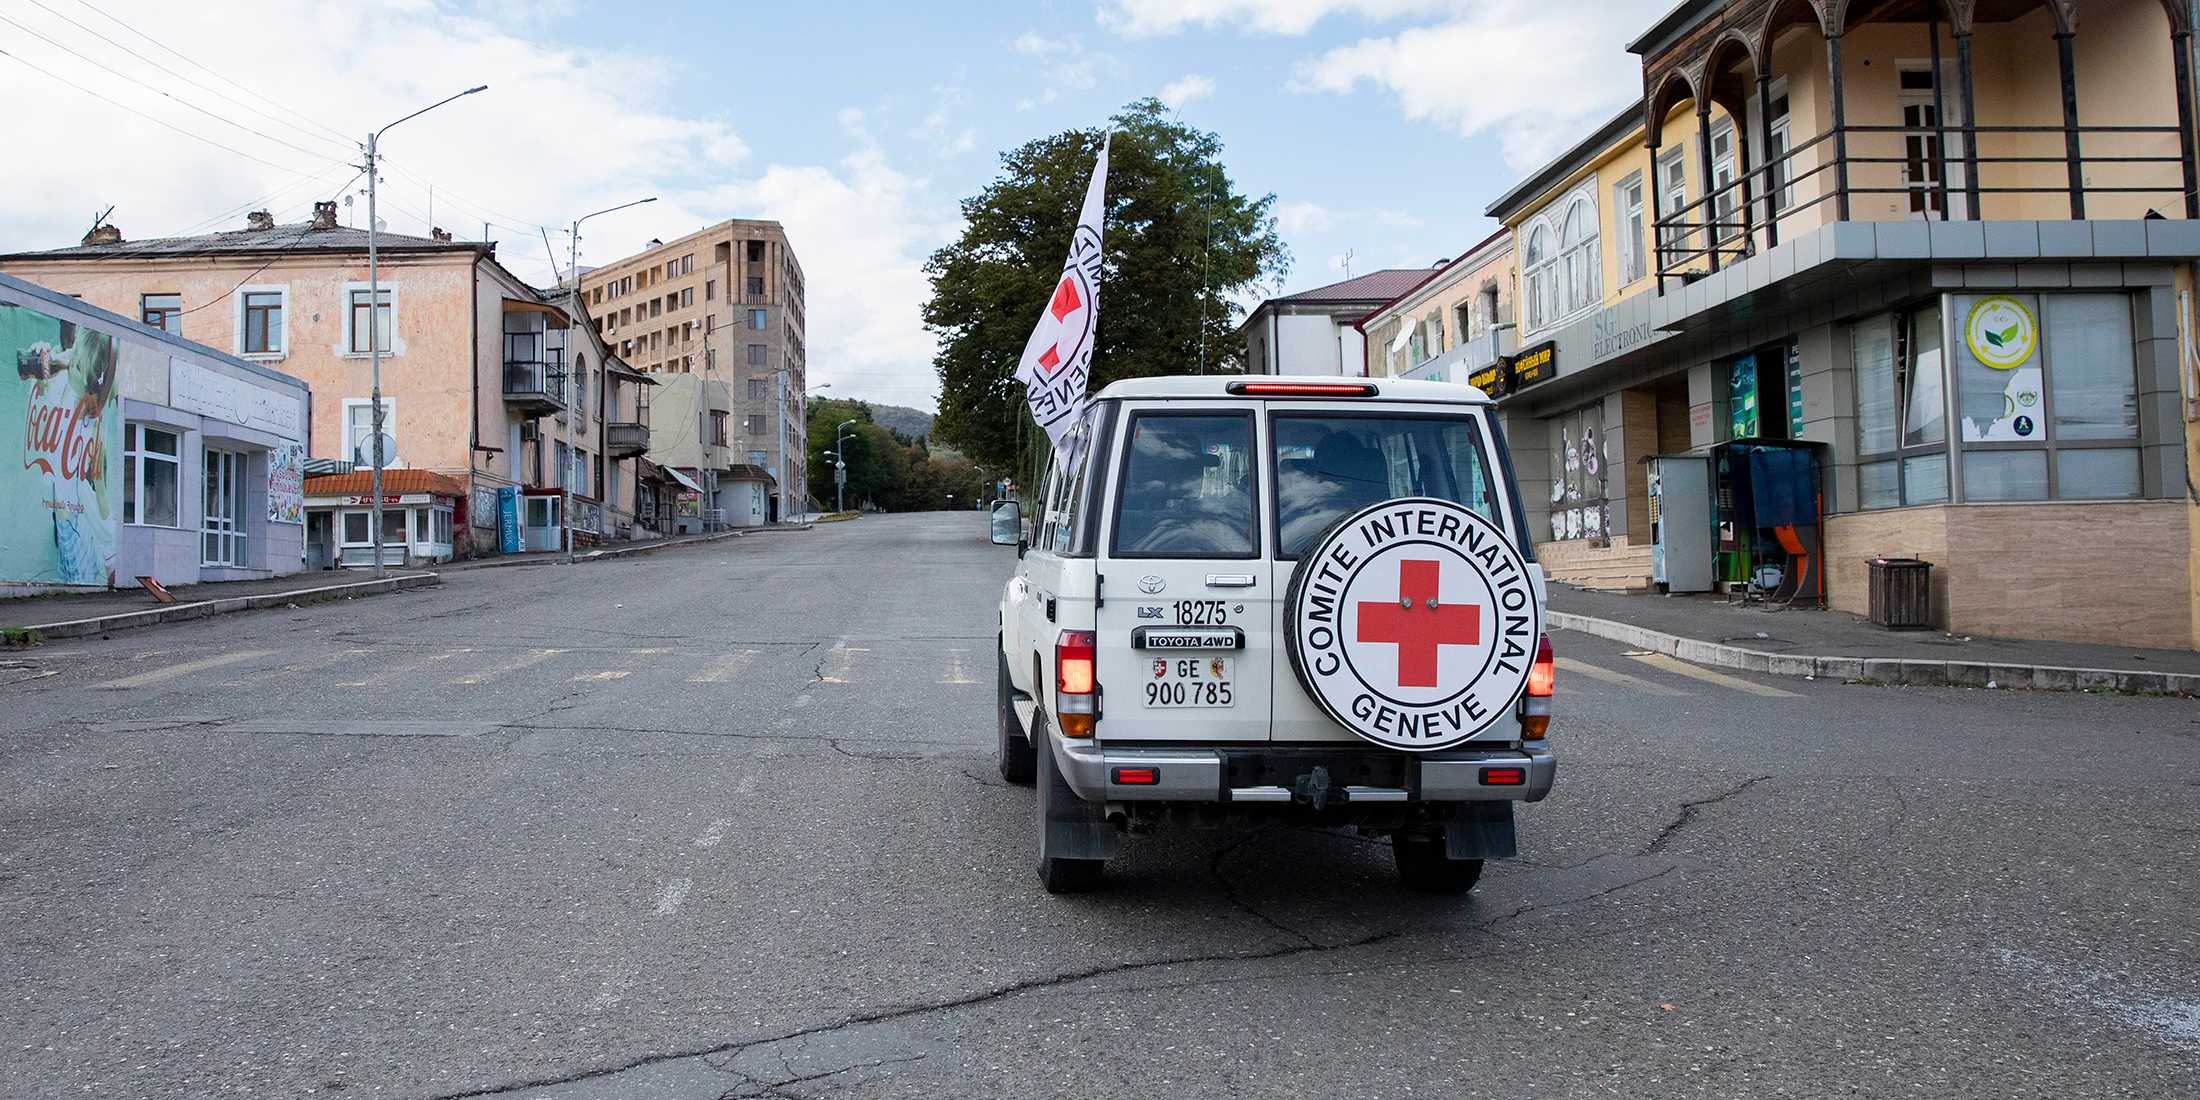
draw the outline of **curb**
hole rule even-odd
[[[710,543],[743,536],[744,532],[736,530],[676,540],[670,540],[623,548],[599,549],[576,555],[575,563],[604,560],[640,555],[687,546]],[[446,571],[465,571],[496,568],[520,568],[564,564],[563,558],[551,557],[517,560],[487,559],[443,566]]]
[[[432,572],[280,592],[177,604],[141,611],[23,627],[49,640],[86,636],[296,603],[306,603],[384,593],[438,583],[442,580],[437,573]]]
[[[1903,658],[1874,658],[1773,653],[1692,639],[1610,620],[1549,610],[1545,617],[1548,625],[1623,643],[1701,665],[1784,676],[1873,681],[1907,686],[2024,688],[2045,691],[2106,691],[2140,694],[2200,694],[2200,674]]]

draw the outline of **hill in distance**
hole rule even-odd
[[[869,403],[874,423],[911,440],[921,439],[929,435],[934,421],[934,415],[917,409],[887,404]]]

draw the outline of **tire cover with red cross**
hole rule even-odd
[[[1339,723],[1373,744],[1419,752],[1443,749],[1467,740],[1514,710],[1528,679],[1543,628],[1541,608],[1525,556],[1495,523],[1458,504],[1430,498],[1403,498],[1378,504],[1336,521],[1303,552],[1285,593],[1285,644],[1292,667],[1309,696]]]

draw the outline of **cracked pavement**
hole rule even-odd
[[[1563,671],[1553,737],[1563,760],[1554,797],[1521,812],[1521,858],[1493,864],[1468,898],[1429,898],[1398,887],[1385,845],[1335,831],[1166,832],[1129,838],[1101,893],[1050,898],[1033,876],[1033,795],[992,773],[991,629],[1010,552],[985,545],[978,515],[890,516],[582,566],[456,572],[442,587],[345,603],[244,614],[11,653],[0,686],[0,946],[10,966],[0,1095],[32,1097],[367,1097],[550,1100],[1091,1095],[1598,1096],[2083,1096],[2200,1094],[2200,828],[2200,709],[2183,700],[1911,689],[1778,679],[1780,699],[1670,677],[1664,695]],[[1560,633],[1559,654],[1641,679],[1660,675],[1609,644]],[[183,676],[162,670],[263,651]]]

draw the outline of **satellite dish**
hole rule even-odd
[[[372,468],[374,461],[373,437],[371,435],[362,439],[355,448],[354,459],[355,465],[362,468]],[[387,432],[381,434],[383,463],[385,469],[399,464],[395,438]]]

